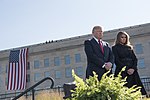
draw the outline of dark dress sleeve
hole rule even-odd
[[[137,70],[137,63],[138,61],[136,56],[133,50],[132,51],[132,55],[133,65],[130,67],[133,68],[135,70]]]
[[[116,63],[117,68],[121,70],[125,65],[125,64],[121,62],[121,58],[119,57],[118,52],[122,52],[118,50],[117,47],[118,46],[113,46],[112,49],[114,55],[115,61],[115,65]]]
[[[107,43],[108,44],[109,52],[109,60],[108,61],[112,63],[113,66],[114,62],[114,56],[111,48],[109,44]]]
[[[93,48],[90,41],[88,40],[87,39],[84,43],[85,49],[84,47],[85,51],[85,52],[87,56],[88,62],[92,63],[99,67],[102,67],[104,64],[105,63],[103,59],[99,57],[94,53]]]

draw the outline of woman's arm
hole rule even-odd
[[[122,52],[120,51],[118,51],[116,47],[112,47],[113,55],[114,53],[115,62],[116,66],[120,69],[122,69],[125,65],[125,64],[121,62],[121,58],[119,57],[118,52]]]

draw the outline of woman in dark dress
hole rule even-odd
[[[123,67],[126,66],[126,67],[125,71],[121,73],[123,79],[124,78],[127,76],[127,82],[126,86],[130,88],[131,87],[134,85],[140,86],[142,87],[141,90],[142,95],[146,95],[146,90],[145,92],[144,86],[143,86],[138,73],[137,68],[137,59],[135,53],[134,53],[132,45],[130,45],[129,36],[126,32],[122,32],[122,31],[118,33],[117,36],[116,41],[115,39],[115,44],[112,48],[113,54],[114,52],[115,60],[116,69],[115,72],[115,76],[117,76]]]

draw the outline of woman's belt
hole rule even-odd
[[[124,58],[120,60],[124,61],[132,61],[132,59],[130,58]]]

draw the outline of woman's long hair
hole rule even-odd
[[[122,35],[125,35],[126,37],[126,41],[124,45],[130,46],[132,49],[133,47],[130,43],[129,38],[130,40],[130,37],[127,32],[123,31],[119,31],[121,32],[118,32],[117,37],[115,41],[114,45],[119,44],[120,44],[120,40]]]

